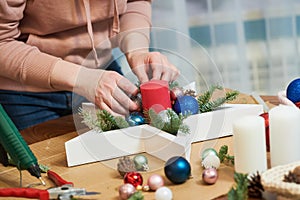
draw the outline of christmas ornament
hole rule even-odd
[[[174,101],[179,97],[183,96],[184,95],[184,91],[179,87],[175,87],[171,89],[170,92],[171,100],[175,100]]]
[[[164,181],[162,177],[163,176],[161,176],[157,174],[155,174],[151,175],[148,179],[147,184],[148,185],[150,189],[154,191],[163,186],[164,186]]]
[[[158,188],[155,193],[155,200],[172,200],[173,196],[172,191],[167,187],[163,186],[163,187]]]
[[[137,112],[132,112],[127,118],[127,122],[128,122],[130,126],[135,126],[145,124],[145,119],[141,113]]]
[[[190,114],[197,114],[199,111],[199,106],[197,101],[194,97],[187,95],[180,97],[176,100],[174,105],[173,108],[176,113],[182,113],[183,115]]]
[[[175,184],[179,184],[183,183],[188,179],[191,174],[191,167],[189,163],[185,158],[178,156],[174,156],[167,161],[165,165],[164,170],[166,176],[171,182]]]
[[[168,110],[163,110],[159,112],[158,115],[161,119],[163,123],[170,123],[171,119],[170,115],[168,114]]]
[[[129,158],[131,157],[125,156],[121,158],[120,158],[118,163],[117,164],[117,169],[119,173],[123,178],[127,172],[131,172],[136,171],[135,165],[132,159]]]
[[[216,169],[214,168],[207,168],[209,169],[204,169],[202,175],[202,179],[204,183],[209,184],[213,184],[217,181],[218,177],[218,174]]]
[[[136,188],[131,184],[130,183],[126,183],[119,187],[119,198],[122,200],[126,200],[136,192]]]
[[[207,156],[203,159],[205,160],[202,160],[202,165],[205,169],[212,168],[218,169],[220,165],[220,160],[218,156],[214,154],[211,154]]]
[[[145,171],[149,170],[148,161],[148,159],[143,155],[136,155],[133,159],[134,165],[135,163],[135,168],[139,171]]]
[[[294,103],[300,102],[300,78],[297,78],[290,82],[286,90],[286,94],[288,99]]]
[[[201,157],[202,161],[203,160],[209,155],[214,155],[218,156],[218,155],[217,151],[213,148],[207,148],[202,152]]]
[[[127,172],[124,177],[124,183],[129,183],[133,185],[135,187],[142,186],[143,182],[143,178],[141,174],[137,172]]]

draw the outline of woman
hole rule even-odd
[[[139,107],[128,97],[137,93],[137,87],[118,72],[119,70],[112,58],[111,49],[118,46],[125,54],[130,67],[141,83],[145,82],[151,79],[161,79],[169,81],[174,81],[180,72],[161,53],[148,51],[149,41],[149,29],[151,25],[151,2],[142,0],[74,0],[70,1],[52,0],[1,0],[0,6],[0,102],[20,130],[33,125],[68,114],[72,112],[72,106],[76,101],[73,97],[73,92],[95,103],[100,109],[104,109],[115,115],[125,115]]]

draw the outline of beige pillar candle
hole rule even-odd
[[[287,164],[296,161],[300,161],[300,109],[290,106],[282,105],[272,108],[269,112],[269,120],[270,142],[270,151],[271,167],[275,167],[275,166]]]
[[[233,141],[234,147],[235,167],[235,171],[239,173],[245,173],[252,174],[258,172],[256,171],[262,172],[267,170],[266,142],[265,135],[265,123],[263,117],[251,115],[252,116],[245,116],[233,122]]]

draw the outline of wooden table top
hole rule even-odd
[[[118,200],[118,187],[124,183],[116,169],[117,159],[87,164],[74,167],[67,167],[64,143],[78,135],[74,122],[73,116],[67,116],[56,120],[52,120],[25,130],[21,133],[38,159],[40,164],[46,165],[59,174],[66,180],[74,182],[76,187],[83,187],[90,191],[96,191],[102,194],[90,197],[90,199],[109,199]],[[222,164],[219,170],[219,178],[216,184],[212,185],[204,185],[201,180],[202,170],[201,162],[199,156],[202,149],[212,145],[217,150],[224,144],[229,145],[229,154],[232,154],[232,137],[224,137],[218,139],[195,143],[192,146],[191,160],[192,172],[193,177],[183,184],[178,185],[174,185],[165,179],[165,185],[169,187],[173,192],[174,200],[179,199],[207,199],[213,199],[227,193],[234,183],[233,176],[234,171],[233,166]],[[20,179],[18,170],[13,167],[6,167],[0,166],[0,187],[18,187]],[[164,176],[162,161],[156,159],[148,156],[150,168],[150,171],[142,173],[145,182],[151,174],[156,173]],[[26,172],[22,172],[23,186],[39,182],[38,180],[30,175]],[[269,106],[273,106],[278,103],[277,97],[268,96],[262,96]],[[238,102],[251,103],[256,103],[255,100],[247,95],[239,97]],[[146,200],[154,200],[154,192],[143,192]],[[37,188],[44,189],[55,186],[43,175],[48,186],[37,186]],[[4,198],[7,199],[15,199],[13,198]]]

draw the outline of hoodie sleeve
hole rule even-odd
[[[125,53],[136,50],[148,48],[149,46],[150,36],[151,18],[151,1],[143,0],[132,0],[127,2],[127,9],[125,13],[120,16],[120,37],[119,41],[120,49]]]
[[[59,59],[59,58],[40,52],[38,48],[33,46],[28,45],[23,42],[16,40],[20,35],[19,24],[23,17],[23,12],[25,8],[26,4],[26,0],[1,0],[0,3],[0,53],[0,72],[1,76],[17,81],[23,84],[32,85],[37,85],[43,88],[51,89],[50,78],[51,71],[54,66]]]

